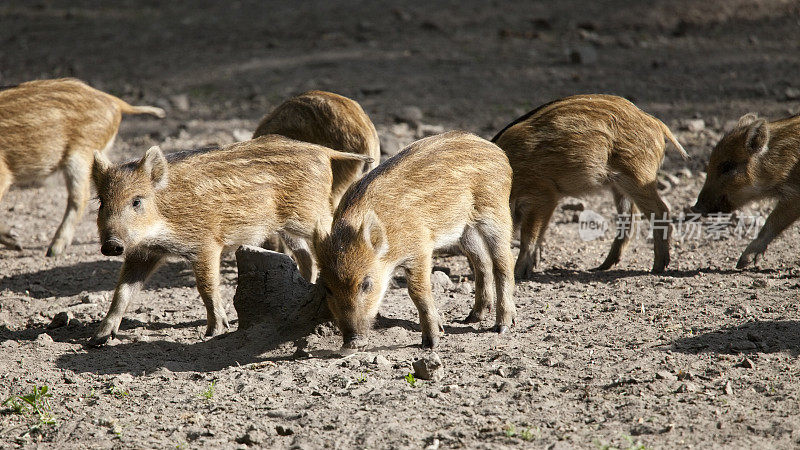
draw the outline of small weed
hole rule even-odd
[[[357,384],[361,384],[366,383],[367,379],[367,375],[363,372],[361,372],[359,376],[356,378],[356,382]]]
[[[215,393],[216,380],[212,380],[208,387],[199,395],[206,400],[211,400],[213,397]]]
[[[128,390],[117,386],[112,384],[109,388],[107,393],[115,397],[120,399],[125,398],[130,396],[130,394]]]
[[[506,437],[512,438],[516,436],[517,434],[515,426],[511,424],[508,424],[503,430]]]
[[[32,417],[36,418],[38,422],[35,426],[48,425],[56,425],[56,419],[52,412],[49,400],[53,396],[49,391],[48,386],[34,386],[33,390],[30,394],[22,396],[12,396],[3,401],[2,405],[8,405],[10,409],[13,413],[20,414],[27,417]]]
[[[627,442],[627,447],[624,443],[622,446],[618,447],[613,445],[609,443],[603,443],[595,438],[594,442],[595,446],[600,450],[649,450],[649,447],[642,443],[638,440],[634,441],[633,437],[629,435],[622,435],[623,439]]]
[[[412,387],[415,387],[417,383],[417,381],[413,374],[412,373],[408,373],[404,378],[408,384]]]
[[[527,428],[523,428],[519,430],[512,424],[507,424],[503,431],[505,436],[511,438],[517,438],[521,439],[525,441],[531,441],[539,435],[539,431],[538,427],[533,429]]]

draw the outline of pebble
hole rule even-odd
[[[453,282],[446,273],[436,270],[431,275],[431,284],[434,291],[447,291],[453,287]]]
[[[685,126],[688,131],[693,132],[699,132],[705,129],[706,125],[704,119],[692,119],[687,121]]]
[[[48,326],[49,329],[53,329],[61,327],[68,325],[72,317],[70,313],[66,311],[63,311],[56,314],[53,318],[51,322]]]
[[[656,372],[656,378],[659,379],[670,381],[675,381],[677,380],[677,376],[668,371],[665,370],[663,371]]]
[[[470,283],[466,282],[461,282],[455,287],[454,291],[461,294],[467,295],[471,294],[472,290],[472,287]]]
[[[47,346],[53,344],[54,342],[52,338],[49,334],[45,333],[43,333],[36,337],[35,342],[39,345],[43,346]]]
[[[251,139],[253,134],[252,132],[244,129],[235,129],[232,131],[232,135],[237,142],[246,141]]]
[[[737,366],[740,367],[752,369],[755,368],[755,364],[752,360],[748,358],[744,358]]]
[[[733,390],[732,385],[730,380],[728,380],[725,385],[723,389],[723,390],[726,395],[733,395]]]
[[[395,114],[395,118],[397,122],[403,122],[408,123],[413,125],[417,125],[423,118],[423,112],[419,107],[415,106],[408,106],[400,108]]]
[[[379,367],[391,367],[391,363],[387,358],[382,355],[376,355],[373,360],[373,363],[377,365]]]
[[[751,285],[752,288],[766,288],[769,286],[769,282],[767,279],[759,278],[758,279],[754,279]]]
[[[443,377],[444,374],[442,361],[437,353],[433,352],[416,361],[412,365],[415,372],[414,375],[417,378],[427,380],[440,381]]]
[[[80,293],[80,299],[82,303],[86,304],[93,303],[100,303],[105,301],[105,294],[95,292],[91,293],[85,292]]]
[[[236,441],[238,443],[248,445],[258,445],[263,444],[269,442],[269,438],[267,434],[263,431],[251,428],[247,433],[237,438]]]
[[[800,89],[792,87],[787,87],[785,91],[784,90],[785,98],[788,100],[795,100],[800,99]]]

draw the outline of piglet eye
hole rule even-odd
[[[367,293],[373,290],[373,282],[372,277],[368,276],[363,279],[363,280],[360,286],[360,290],[363,292]]]
[[[142,202],[141,198],[137,197],[132,200],[132,205],[135,209],[136,208],[140,207]]]

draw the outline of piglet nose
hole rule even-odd
[[[115,238],[110,238],[103,243],[101,247],[101,254],[108,256],[117,256],[122,254],[124,250],[124,245],[119,239]]]

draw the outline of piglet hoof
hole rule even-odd
[[[212,337],[220,335],[224,333],[228,330],[228,326],[227,321],[213,325],[209,324],[207,328],[205,335],[207,337]]]
[[[498,324],[499,325],[495,325],[494,329],[492,330],[499,334],[507,334],[510,330],[510,326],[506,325],[502,325]]]
[[[62,241],[56,241],[51,244],[46,253],[46,257],[54,257],[58,256],[62,254],[66,248],[66,244]]]
[[[736,265],[737,269],[744,269],[752,264],[757,264],[760,258],[763,253],[748,253],[746,252],[741,255]]]
[[[664,261],[655,262],[652,268],[651,272],[655,274],[659,274],[664,272],[669,263],[669,259],[667,259]]]
[[[473,310],[472,310],[465,319],[461,321],[466,324],[473,323],[480,323],[482,319],[482,314]]]
[[[422,347],[428,349],[433,349],[437,347],[438,347],[439,341],[439,336],[423,336],[422,341]]]
[[[113,338],[112,334],[104,334],[100,335],[98,334],[89,339],[86,345],[89,347],[96,348],[102,347],[108,344],[111,339]]]
[[[342,346],[342,350],[349,350],[351,351],[365,348],[367,343],[366,339],[365,339],[360,336],[356,335],[345,338]]]
[[[590,271],[596,272],[600,271],[604,271],[608,270],[612,267],[618,263],[618,261],[612,261],[606,260],[600,265],[594,268],[590,269]]]
[[[19,242],[16,233],[12,232],[5,232],[0,234],[0,244],[17,251],[23,250],[23,248]]]

